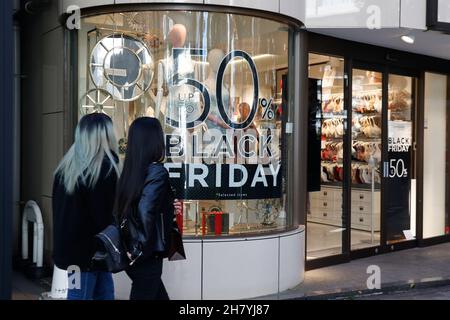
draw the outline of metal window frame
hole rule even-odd
[[[438,0],[427,0],[427,12],[426,10],[427,18],[427,27],[432,30],[440,31],[450,33],[450,23],[444,22],[439,21],[438,18],[439,13]]]

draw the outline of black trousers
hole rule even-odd
[[[130,296],[130,300],[170,300],[161,278],[162,272],[163,260],[160,258],[156,258],[150,257],[136,263],[127,270],[128,275],[132,281],[132,286]]]

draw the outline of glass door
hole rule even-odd
[[[344,153],[344,144],[347,128],[347,111],[344,102],[344,58],[310,53],[309,58],[309,88],[310,96],[309,100],[310,120],[309,140],[308,183],[307,240],[307,260],[310,261],[330,257],[342,255],[344,251],[343,246],[346,230],[343,224],[343,197],[345,176]]]
[[[351,132],[352,136],[351,151],[351,187],[350,218],[351,238],[350,245],[352,251],[376,247],[380,246],[381,232],[381,169],[383,145],[382,141],[383,115],[383,74],[372,70],[362,69],[353,69],[352,82],[352,122]]]

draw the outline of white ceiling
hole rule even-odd
[[[414,30],[394,28],[396,29],[385,29],[375,30],[351,28],[336,28],[332,29],[309,29],[309,31],[349,40],[401,50],[450,60],[450,35],[435,31]],[[416,37],[414,44],[410,45],[403,42],[400,37],[409,33]]]

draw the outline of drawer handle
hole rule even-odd
[[[327,196],[329,194],[326,192],[324,192],[324,196]]]
[[[360,207],[360,209],[359,207],[360,211],[364,211],[364,207]]]
[[[361,223],[365,221],[364,220],[363,218],[359,218],[359,220]]]
[[[364,199],[364,195],[360,194],[360,200],[363,200]]]
[[[323,204],[326,208],[327,206],[327,202],[324,202]]]
[[[329,215],[327,213],[323,213],[323,216],[326,217]]]

